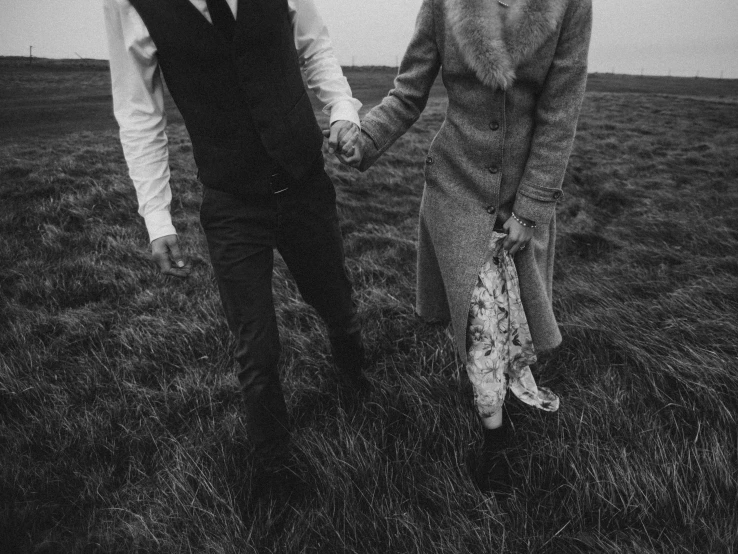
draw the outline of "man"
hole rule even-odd
[[[161,74],[186,123],[204,192],[200,215],[228,324],[237,341],[235,356],[240,365],[239,380],[245,403],[247,431],[255,447],[257,462],[266,471],[287,461],[289,432],[286,407],[277,371],[279,340],[271,288],[274,248],[279,250],[306,301],[315,308],[327,324],[334,360],[345,383],[363,389],[364,350],[350,284],[345,268],[333,186],[324,169],[322,151],[323,138],[303,84],[301,70],[331,116],[329,150],[349,154],[359,135],[358,102],[351,98],[351,91],[334,56],[327,31],[311,0],[105,0],[105,17],[109,46],[115,116],[119,122],[122,145],[151,242],[152,254],[163,274],[185,278],[191,270],[180,250],[169,212],[171,197]]]

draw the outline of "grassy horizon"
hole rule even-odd
[[[347,256],[371,361],[368,375],[375,389],[363,404],[337,396],[325,332],[317,316],[302,302],[284,265],[278,258],[273,281],[284,356],[280,365],[299,459],[312,491],[304,501],[282,506],[253,503],[246,492],[253,473],[226,327],[197,218],[200,195],[186,132],[176,120],[169,126],[175,223],[195,268],[187,281],[159,277],[146,251],[147,240],[115,131],[101,127],[40,136],[21,133],[0,145],[0,483],[0,552],[413,553],[732,553],[738,546],[738,342],[738,114],[733,103],[714,94],[665,95],[655,91],[645,94],[588,92],[560,206],[554,296],[565,343],[546,359],[537,380],[562,396],[560,412],[548,415],[508,400],[513,436],[514,495],[506,507],[474,490],[465,461],[481,438],[468,386],[445,329],[420,322],[413,314],[417,218],[425,150],[443,119],[444,99],[436,96],[417,125],[366,175],[327,162],[336,187]],[[371,99],[381,97],[387,82],[368,77],[357,85]]]

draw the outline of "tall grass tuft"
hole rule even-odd
[[[369,173],[358,175],[330,160],[327,166],[336,183],[348,261],[368,345],[373,392],[361,403],[338,394],[322,324],[300,297],[284,263],[277,259],[274,286],[284,353],[281,366],[299,463],[308,481],[308,496],[285,504],[252,501],[248,489],[255,476],[230,354],[231,346],[197,220],[199,194],[184,128],[172,124],[173,215],[195,269],[188,281],[174,281],[158,276],[145,250],[146,239],[115,132],[107,131],[13,141],[0,147],[0,552],[386,553],[732,553],[738,545],[738,368],[736,364],[738,328],[738,114],[728,102],[663,95],[592,92],[587,97],[560,207],[555,303],[565,342],[536,368],[538,381],[562,395],[561,411],[547,415],[510,400],[515,493],[505,505],[474,490],[467,467],[468,454],[481,440],[467,382],[445,330],[414,317],[415,239],[425,149],[442,119],[444,100],[434,98],[419,124]]]

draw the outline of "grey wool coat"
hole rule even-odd
[[[452,322],[456,347],[466,361],[466,329],[471,297],[496,222],[510,218],[511,211],[538,224],[531,244],[514,259],[519,276],[522,300],[536,350],[545,352],[562,342],[551,303],[555,229],[555,207],[563,195],[561,188],[574,137],[587,77],[587,62],[592,16],[591,0],[512,0],[506,9],[494,0],[423,0],[415,28],[392,92],[361,121],[366,145],[361,171],[368,168],[419,118],[440,69],[449,100],[445,120],[430,147],[425,163],[425,182],[419,224],[417,311],[421,317]]]

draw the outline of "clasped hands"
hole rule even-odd
[[[332,124],[330,128],[323,131],[324,136],[328,139],[328,152],[334,154],[345,165],[357,169],[362,162],[365,150],[365,139],[359,127],[350,121],[338,120]],[[524,226],[511,217],[504,223],[504,229],[507,236],[502,247],[512,255],[525,249],[533,238],[534,232],[530,226]],[[526,220],[530,224],[534,223]]]
[[[333,123],[329,129],[323,130],[323,134],[328,140],[328,152],[335,155],[344,165],[357,169],[361,163],[364,153],[364,138],[359,127],[356,124],[346,120],[338,120]]]

